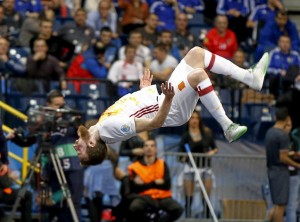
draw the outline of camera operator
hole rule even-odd
[[[83,187],[83,169],[80,164],[77,154],[73,147],[74,139],[77,139],[77,123],[73,122],[73,119],[64,119],[64,114],[59,110],[73,110],[66,106],[63,94],[58,90],[52,90],[47,94],[46,103],[46,108],[56,111],[57,115],[55,119],[55,123],[39,121],[39,117],[38,113],[34,118],[34,121],[30,124],[30,116],[28,127],[30,132],[34,131],[38,133],[49,130],[52,132],[48,133],[44,135],[49,135],[50,139],[49,140],[51,148],[54,148],[59,158],[67,181],[67,185],[70,191],[72,200],[76,211],[77,216],[80,222],[81,214],[81,202]],[[73,221],[72,215],[65,199],[64,199],[62,191],[53,166],[52,166],[50,157],[42,153],[41,162],[42,167],[41,180],[46,184],[47,198],[43,198],[43,195],[38,196],[37,201],[49,215],[49,221]],[[35,136],[29,136],[26,138],[21,138],[17,136],[14,142],[20,145],[31,145],[39,140]],[[37,145],[43,146],[43,141]],[[49,125],[55,125],[55,129]]]
[[[9,163],[8,158],[7,139],[11,139],[13,136],[13,134],[8,134],[5,138],[5,136],[2,130],[2,123],[0,120],[0,203],[8,204],[9,205],[13,205],[17,197],[19,190],[20,189],[15,189],[11,188],[12,186],[13,180],[10,174],[8,166]],[[21,221],[28,222],[32,221],[31,213],[32,211],[32,194],[30,191],[26,191],[24,198],[21,201],[20,207],[21,213]],[[5,219],[3,213],[5,213],[1,211],[0,214],[0,221],[5,221]]]
[[[78,138],[77,137],[77,127],[68,127],[67,129],[66,136],[56,136],[52,138],[52,142],[54,147],[55,147],[56,153],[59,157],[65,174],[68,186],[70,190],[72,199],[79,221],[81,217],[81,202],[83,187],[83,169],[80,164],[77,154],[73,147],[74,139]],[[57,217],[57,221],[72,221],[71,213],[65,201],[61,207],[62,197],[59,184],[54,170],[52,170],[50,176],[50,185],[52,189],[52,199],[54,203],[53,207],[50,211],[50,217],[52,216]],[[47,98],[47,107],[53,108],[55,109],[64,108],[65,104],[64,97],[62,93],[58,90],[53,90],[48,93]]]

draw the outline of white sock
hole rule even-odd
[[[248,85],[252,83],[253,77],[252,73],[248,70],[241,68],[234,64],[230,61],[224,58],[214,54],[206,50],[205,51],[205,55],[204,60],[205,68],[207,68],[213,72],[219,74],[230,76],[235,79]]]
[[[229,126],[232,122],[227,116],[223,107],[218,97],[213,89],[210,79],[207,78],[198,84],[197,87],[201,102],[211,114],[219,123],[224,131],[226,131]]]

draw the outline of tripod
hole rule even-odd
[[[28,174],[27,172],[26,178],[19,191],[15,202],[9,218],[9,222],[13,221],[13,218],[16,212],[22,198],[24,198],[27,188],[31,181],[34,174],[34,168],[37,167],[42,154],[45,153],[49,153],[51,162],[52,162],[60,187],[62,191],[63,196],[66,200],[70,210],[74,222],[79,222],[70,193],[62,166],[58,156],[54,151],[54,149],[50,141],[42,141],[40,146],[38,146],[38,149],[33,161],[32,162],[33,167],[30,168]]]

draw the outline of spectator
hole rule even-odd
[[[257,62],[262,53],[266,51],[270,51],[271,49],[275,48],[278,43],[279,38],[283,35],[287,35],[290,37],[291,41],[291,49],[295,51],[299,50],[300,43],[299,36],[295,23],[294,23],[289,19],[288,14],[286,11],[277,11],[276,13],[275,20],[272,20],[266,23],[263,29],[261,30],[258,41],[258,45],[255,54],[255,59]]]
[[[204,42],[204,46],[209,50],[214,53],[227,59],[232,59],[233,56],[238,47],[238,45],[235,33],[229,29],[228,28],[228,20],[226,16],[224,15],[218,15],[215,19],[215,28],[211,29],[206,35]]]
[[[78,54],[87,49],[91,44],[94,37],[94,32],[93,28],[87,25],[86,26],[86,22],[87,16],[85,10],[81,8],[80,8],[75,11],[74,18],[75,23],[70,23],[65,25],[58,30],[58,36],[62,38],[65,41],[75,46],[75,53]]]
[[[220,0],[218,3],[217,9],[217,13],[222,15],[226,15],[228,17],[229,23],[229,27],[236,35],[239,43],[243,42],[249,37],[250,33],[248,28],[246,27],[247,17],[250,11],[249,7],[248,0]]]
[[[149,67],[151,60],[151,52],[149,48],[143,45],[142,44],[142,34],[138,31],[132,31],[129,35],[129,41],[128,39],[129,44],[135,47],[137,51],[136,52],[135,61],[138,62],[142,63],[144,67]],[[121,59],[121,60],[125,58],[125,46],[124,46],[119,49],[119,59]]]
[[[176,29],[173,35],[173,45],[180,49],[181,58],[183,58],[188,51],[197,44],[196,39],[194,35],[188,31],[188,19],[187,15],[183,13],[179,13],[176,17],[176,22],[175,20],[176,28]]]
[[[107,69],[109,69],[114,61],[116,60],[118,52],[118,47],[115,43],[112,38],[112,32],[109,27],[103,27],[100,32],[100,38],[97,42],[97,44],[102,44],[103,47],[105,47],[105,65]]]
[[[71,59],[73,55],[74,51],[74,45],[64,40],[60,37],[53,34],[53,22],[49,20],[42,20],[40,23],[40,31],[37,36],[35,36],[30,40],[30,44],[31,52],[33,51],[33,44],[36,39],[43,39],[46,41],[48,48],[48,53],[53,56],[57,58],[59,61],[59,65],[64,68],[68,65],[67,64]]]
[[[159,22],[158,31],[165,30],[174,31],[175,29],[175,20],[177,13],[178,15],[180,11],[179,6],[177,0],[164,0],[160,1],[154,1],[150,8],[150,13],[153,13],[157,15],[159,19]]]
[[[162,32],[161,30],[159,37],[158,42],[165,45],[166,48],[169,55],[173,56],[178,62],[186,55],[183,53],[186,53],[185,50],[180,51],[180,50],[177,46],[173,44],[173,36],[172,32],[167,30],[163,30]],[[184,54],[181,54],[182,53]]]
[[[177,60],[172,56],[167,54],[167,50],[164,44],[158,44],[154,47],[153,52],[153,54],[154,60],[151,62],[150,67],[151,72],[153,76],[153,79],[157,81],[167,81],[169,78],[171,74],[178,64]]]
[[[284,78],[289,67],[294,65],[296,66],[300,66],[300,60],[299,53],[296,51],[291,50],[291,41],[289,36],[285,35],[279,37],[278,46],[270,52],[270,61],[267,72],[268,76],[270,92],[277,98],[283,88],[283,76]]]
[[[158,16],[155,14],[152,13],[148,15],[148,16],[145,23],[146,23],[144,27],[137,29],[140,33],[141,32],[143,40],[142,39],[142,44],[146,46],[147,47],[151,48],[157,43],[158,35],[157,26],[158,28]]]
[[[117,31],[117,15],[116,13],[111,11],[111,2],[106,0],[101,0],[98,6],[98,10],[94,11],[91,11],[88,15],[87,24],[93,28],[95,32],[95,36],[99,36],[101,28],[105,26],[109,27],[112,31],[113,35],[113,38],[116,38],[118,36]]]
[[[54,21],[55,17],[54,11],[50,9],[44,8],[39,14],[37,18],[31,17],[27,17],[24,21],[21,28],[18,40],[19,44],[23,47],[29,48],[28,49],[28,51],[30,51],[29,46],[30,48],[30,41],[33,37],[38,35],[40,30],[40,25],[41,21],[45,20]]]
[[[2,128],[2,121],[0,121],[0,177],[0,203],[8,204],[9,205],[13,205],[15,202],[18,197],[19,199],[19,189],[16,189],[12,188],[12,175],[10,175],[9,168],[8,152],[7,145],[7,139],[11,139],[15,136],[11,133],[6,136],[4,134]],[[31,222],[32,220],[32,193],[29,191],[25,191],[24,196],[20,196],[22,197],[20,204],[21,216],[21,221],[27,222]],[[4,217],[0,213],[0,220],[2,221],[6,221]]]
[[[121,20],[121,24],[122,28],[124,34],[129,34],[129,33],[137,28],[144,26],[145,21],[148,16],[149,12],[149,8],[147,3],[142,1],[143,0],[118,0],[118,5],[123,11],[123,16]]]
[[[182,5],[181,8],[183,8],[184,13],[189,14],[201,13],[204,10],[205,6],[203,1],[201,0],[178,0],[178,4]]]
[[[147,131],[143,131],[143,132],[137,134],[136,136],[129,139],[121,143],[119,152],[120,156],[127,156],[129,157],[131,162],[134,162],[139,160],[144,157],[144,152],[143,148],[144,142],[152,138],[153,138],[153,136],[151,132]]]
[[[20,13],[15,10],[15,0],[3,0],[2,2],[2,6],[4,10],[5,20],[6,18],[6,23],[8,27],[10,34],[14,35],[18,35],[23,22],[23,17]]]
[[[126,81],[139,81],[140,77],[142,77],[143,73],[143,67],[142,63],[138,62],[135,61],[136,53],[136,49],[134,46],[130,45],[126,45],[125,48],[125,59],[116,61],[111,67],[108,74],[108,78],[113,84],[117,85],[118,91],[118,96],[122,96],[130,92],[134,91],[132,87],[134,86],[134,83]],[[118,82],[120,81],[125,81],[123,82]]]
[[[88,50],[76,56],[73,60],[67,72],[67,78],[106,78],[108,71],[105,65],[105,49],[102,45],[101,42],[100,44],[96,44]],[[79,81],[71,81],[75,84],[75,88],[77,92],[80,92],[80,84],[85,82],[81,80]],[[89,84],[92,81],[88,81]]]
[[[89,13],[90,12],[95,11],[95,8],[96,10],[99,4],[99,2],[104,1],[102,0],[88,0],[90,1],[85,1],[84,6],[85,10]],[[104,0],[109,2],[111,6],[110,10],[112,13],[116,13],[115,3],[116,5],[118,0]]]
[[[291,123],[291,119],[286,108],[276,108],[276,120],[275,125],[268,130],[265,136],[265,141],[267,161],[267,168],[271,194],[273,205],[269,217],[270,221],[284,221],[284,216],[285,208],[288,202],[289,190],[289,179],[290,175],[288,167],[292,166],[298,169],[300,168],[300,164],[292,160],[289,156],[289,147],[290,143],[289,134],[292,126]]]
[[[257,37],[260,32],[261,28],[268,22],[266,21],[274,20],[275,16],[276,10],[282,10],[285,8],[284,7],[280,0],[268,0],[266,4],[259,5],[252,10],[250,15],[249,15],[247,23],[247,27],[253,29],[252,34],[252,36],[253,40],[257,41]]]
[[[0,37],[0,73],[5,76],[23,76],[25,73],[25,66],[24,62],[21,61],[21,59],[15,56],[13,56],[10,54],[9,53],[9,41],[6,39],[2,37]]]
[[[157,150],[155,139],[151,139],[144,142],[144,157],[142,160],[134,162],[134,163],[128,166],[128,168],[131,184],[131,193],[135,193],[138,195],[134,198],[133,198],[129,206],[129,216],[133,218],[136,221],[145,221],[144,215],[151,206],[158,210],[160,209],[166,212],[159,220],[166,221],[175,221],[181,216],[182,212],[182,208],[179,203],[172,198],[171,185],[171,180],[168,167],[164,160],[157,158],[156,154]]]
[[[29,57],[27,62],[26,69],[27,77],[32,78],[39,78],[44,80],[43,83],[44,91],[49,91],[50,83],[50,81],[60,81],[61,85],[61,88],[66,88],[65,75],[63,69],[59,66],[59,62],[56,58],[51,55],[48,55],[48,47],[46,42],[43,38],[34,40],[33,54]]]
[[[185,144],[189,145],[192,153],[199,153],[209,155],[205,157],[198,157],[195,161],[202,179],[203,179],[203,183],[209,197],[211,193],[213,186],[213,173],[211,167],[211,161],[210,157],[218,152],[218,149],[215,143],[213,135],[212,130],[206,126],[204,124],[200,116],[198,111],[195,110],[192,115],[187,125],[187,132],[182,136],[179,148],[179,152],[185,152]],[[180,157],[180,161],[185,163],[183,184],[185,196],[185,211],[187,219],[192,217],[192,205],[194,193],[195,183],[195,173],[189,161],[187,156],[182,156],[184,157]],[[204,209],[203,214],[207,218],[209,215],[209,209],[205,203],[205,199],[202,200]]]

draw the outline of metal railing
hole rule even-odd
[[[196,163],[203,169],[211,169],[213,186],[210,197],[213,207],[220,221],[264,221],[267,217],[267,204],[264,198],[262,188],[265,183],[267,178],[266,169],[266,161],[264,155],[219,155],[209,156],[202,154],[193,154]],[[180,153],[168,152],[163,155],[169,167],[172,180],[172,184],[173,196],[185,207],[184,178],[184,173],[193,169],[188,167],[188,163],[179,162],[179,158],[187,157],[187,153]],[[199,186],[195,179],[195,186],[192,205],[191,204],[192,216],[188,219],[195,218],[203,218],[203,220],[211,218],[209,211],[205,211],[206,207],[206,203],[202,201],[202,197]],[[205,181],[202,173],[202,180]],[[184,214],[182,218],[187,218]]]

